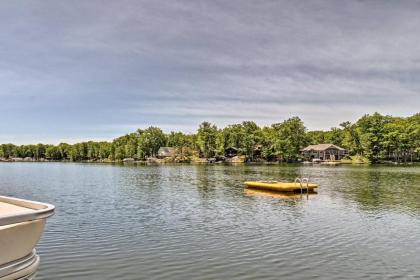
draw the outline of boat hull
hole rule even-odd
[[[46,219],[54,213],[54,206],[48,204],[26,200],[19,199],[10,197],[0,196],[0,280],[14,280],[33,279],[39,264],[39,257],[36,253],[34,248],[40,239],[45,227]]]
[[[8,263],[4,265],[0,266],[0,280],[28,280],[33,279],[39,266],[40,261],[39,257],[34,249],[30,254],[24,257],[12,262]]]
[[[33,221],[26,222],[5,226],[0,226],[0,264],[4,264],[24,257],[31,253],[33,249],[36,245],[40,239],[44,229],[45,224],[45,220],[37,220]]]

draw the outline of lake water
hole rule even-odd
[[[0,194],[53,203],[56,207],[56,214],[48,221],[45,233],[37,248],[41,258],[37,279],[281,279],[401,279],[420,278],[420,167],[378,166],[316,166],[280,165],[266,166],[180,165],[146,166],[62,163],[0,163]],[[302,175],[311,177],[311,181],[321,184],[317,196],[289,199],[258,193],[245,192],[241,182],[248,180],[280,180],[291,181]]]

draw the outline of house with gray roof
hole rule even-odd
[[[174,157],[176,154],[176,149],[172,147],[160,147],[158,151],[158,158]]]
[[[315,145],[310,145],[305,148],[301,151],[303,156],[308,159],[314,160],[340,160],[347,155],[347,151],[345,149],[333,144],[319,144]]]

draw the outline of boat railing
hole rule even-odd
[[[32,201],[21,199],[4,196],[0,196],[0,202],[6,203],[26,208],[33,210],[34,211],[30,211],[21,213],[13,213],[4,215],[0,215],[0,226],[8,225],[13,224],[35,220],[44,219],[54,214],[54,206],[50,204]]]

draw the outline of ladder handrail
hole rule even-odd
[[[305,177],[302,178],[296,177],[294,183],[296,187],[297,182],[298,183],[300,184],[301,196],[302,198],[303,194],[303,184],[307,183],[306,184],[306,188],[307,200],[309,197],[309,178]]]
[[[294,183],[296,187],[297,182],[298,183],[300,184],[301,196],[303,192],[302,184],[302,180],[298,177],[296,177]]]
[[[305,183],[306,181],[306,190],[307,198],[309,198],[309,178],[302,178],[302,183]]]

